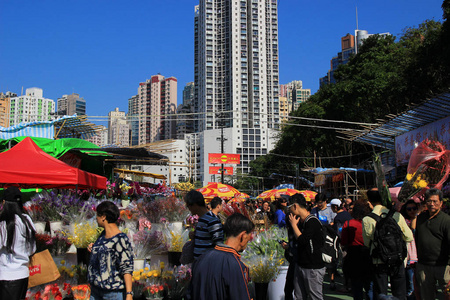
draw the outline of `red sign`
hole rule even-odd
[[[209,174],[221,174],[221,168],[219,167],[209,167]],[[224,167],[224,175],[233,175],[233,168],[231,167]]]
[[[240,154],[229,154],[213,153],[209,153],[208,158],[208,163],[213,164],[240,164]]]

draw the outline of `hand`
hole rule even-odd
[[[93,243],[90,243],[87,248],[88,251],[91,252],[92,252]]]
[[[293,227],[297,225],[299,223],[300,219],[298,216],[291,214],[289,216],[289,220],[291,224]]]
[[[287,250],[289,247],[289,246],[286,242],[282,242],[281,245],[283,248],[283,249]]]

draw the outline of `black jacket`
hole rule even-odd
[[[322,259],[322,248],[324,244],[324,240],[322,231],[322,227],[321,223],[318,218],[310,214],[300,226],[300,230],[302,234],[297,238],[297,263],[300,267],[310,269],[319,269],[325,267],[325,265]]]

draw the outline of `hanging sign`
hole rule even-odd
[[[208,156],[208,163],[213,164],[240,164],[240,154],[233,154],[213,153],[209,153]]]

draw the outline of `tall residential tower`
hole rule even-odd
[[[278,27],[277,0],[200,0],[199,6],[195,8],[195,55],[194,66],[195,90],[194,105],[195,111],[204,114],[196,120],[195,128],[197,132],[204,132],[205,137],[209,136],[208,131],[217,136],[215,132],[224,126],[227,139],[226,149],[234,153],[242,154],[240,169],[245,173],[249,172],[248,163],[260,155],[266,154],[273,147],[272,130],[279,128],[279,78]],[[215,149],[208,141],[209,151],[205,147],[204,155],[211,151],[220,152],[222,149]]]

